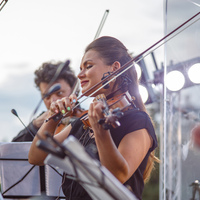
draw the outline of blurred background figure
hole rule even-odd
[[[40,128],[44,121],[47,117],[48,111],[51,104],[53,102],[64,97],[65,97],[69,96],[72,92],[74,87],[77,82],[77,79],[72,70],[69,66],[64,66],[61,73],[60,73],[55,81],[51,85],[56,84],[54,83],[59,83],[61,87],[59,90],[45,98],[43,100],[45,105],[47,109],[47,111],[42,112],[39,116],[31,121],[27,126],[28,130],[26,128],[20,131],[17,135],[17,136],[12,139],[12,142],[17,142],[32,141],[39,128]],[[62,62],[52,63],[54,62],[45,62],[34,72],[35,76],[34,82],[35,81],[36,86],[40,92],[42,97],[45,95],[49,88],[49,84],[55,75],[58,68]],[[61,125],[66,125],[72,122],[72,121],[77,117],[75,116],[80,114],[80,110],[78,108],[75,113],[73,117],[68,117],[62,120]],[[77,96],[79,92],[77,88],[76,94]]]

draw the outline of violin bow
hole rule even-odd
[[[109,13],[109,10],[106,10],[100,24],[98,29],[94,38],[94,40],[98,38],[102,29],[105,22]]]
[[[9,0],[2,0],[0,4],[0,11],[1,11],[8,1]]]
[[[200,12],[198,12],[198,13],[194,15],[186,21],[180,25],[172,31],[158,41],[148,48],[141,53],[136,56],[122,66],[122,67],[115,71],[111,74],[106,77],[101,81],[93,86],[88,90],[81,95],[78,99],[79,101],[83,96],[87,96],[84,100],[79,103],[81,103],[101,89],[110,82],[115,79],[126,71],[134,65],[135,64],[130,65],[132,62],[137,61],[134,63],[136,63],[143,59],[152,52],[154,51],[167,42],[187,28],[199,20],[200,18],[197,19],[192,23],[188,25],[182,30],[180,30],[183,26],[187,24],[195,18],[200,14]],[[101,87],[97,88],[95,91],[90,94],[89,93],[101,84],[104,83]],[[177,32],[173,37],[167,38],[170,36],[176,32]],[[179,30],[179,32],[178,33],[177,31]],[[109,78],[114,77],[111,79]],[[164,43],[161,43],[162,42]]]
[[[79,103],[78,103],[71,109],[74,109],[90,97],[108,84],[122,74],[133,66],[134,66],[134,62],[136,63],[143,59],[148,55],[170,40],[183,31],[189,27],[193,24],[197,22],[200,18],[196,19],[193,23],[189,24],[188,23],[192,21],[194,19],[199,15],[200,15],[200,12],[198,12],[190,18],[173,30],[155,43],[132,59],[123,65],[122,67],[115,71],[111,74],[106,77],[101,81],[93,86],[79,97],[78,97],[77,101],[79,101]],[[54,118],[53,117],[57,115],[56,114],[52,116],[47,120]],[[179,30],[186,25],[188,25],[182,30]],[[80,101],[79,100],[85,96],[87,96],[81,101]],[[97,88],[94,92],[90,93],[90,92],[96,88]],[[67,116],[68,114],[67,112],[63,117]],[[175,33],[177,34],[173,35],[171,35]],[[96,87],[101,86],[98,88]],[[102,86],[99,85],[103,84],[102,85]]]

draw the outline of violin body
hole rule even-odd
[[[104,118],[99,120],[99,124],[102,124],[104,128],[105,129],[109,129],[111,125],[112,126],[115,128],[116,128],[121,125],[120,124],[118,120],[119,118],[123,116],[125,111],[132,109],[136,109],[136,107],[134,103],[135,97],[131,97],[131,96],[128,91],[127,91],[123,93],[115,96],[107,100],[104,94],[99,95],[95,97],[94,101],[103,101],[105,105],[105,109],[103,110]],[[84,128],[91,127],[90,122],[89,124],[89,119],[88,115],[86,115],[81,118],[81,119],[84,125]]]

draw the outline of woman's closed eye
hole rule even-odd
[[[89,69],[93,67],[93,65],[90,65],[86,66],[86,69]]]

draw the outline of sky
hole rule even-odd
[[[163,1],[159,0],[125,0],[121,1],[111,0],[70,0],[60,0],[56,1],[50,0],[23,0],[13,1],[9,0],[0,13],[0,34],[1,38],[0,47],[0,67],[1,71],[0,76],[0,142],[11,141],[14,136],[24,127],[16,117],[11,113],[11,109],[16,109],[19,116],[26,126],[30,122],[30,118],[33,112],[40,100],[40,94],[34,85],[34,71],[44,62],[53,61],[63,61],[70,60],[70,64],[76,74],[78,74],[79,68],[79,64],[85,48],[94,38],[104,14],[107,9],[109,12],[107,18],[99,36],[107,35],[115,37],[122,41],[133,55],[137,55],[156,42],[164,36]],[[159,48],[154,53],[159,67],[163,61],[163,50]],[[150,74],[155,70],[153,65],[149,64],[148,70],[151,71]],[[42,104],[36,115],[46,108]],[[147,63],[152,63],[151,59],[147,57]]]

